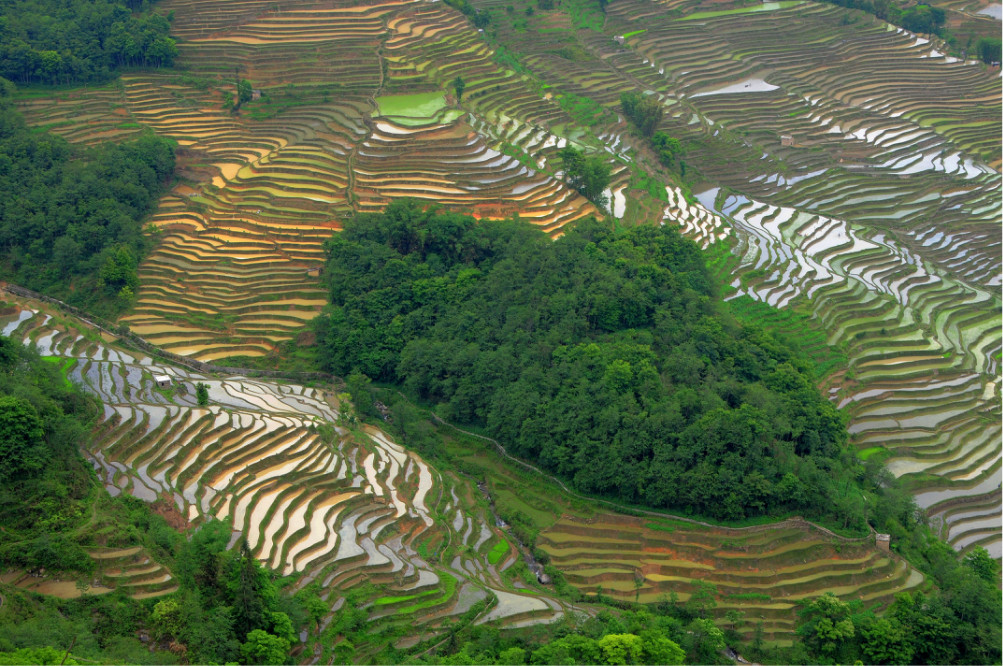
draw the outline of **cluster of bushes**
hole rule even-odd
[[[562,160],[563,177],[565,184],[579,193],[601,209],[605,209],[610,200],[604,193],[609,186],[612,170],[610,165],[601,153],[588,155],[570,145],[558,151],[558,157]]]
[[[908,3],[903,0],[822,0],[838,6],[861,10],[873,14],[883,20],[916,33],[933,34],[943,36],[946,14],[944,9],[921,3],[914,4]]]
[[[711,619],[716,589],[708,584],[701,587],[689,602],[684,604],[668,599],[645,609],[631,603],[619,608],[609,607],[586,619],[569,615],[553,626],[539,626],[528,632],[501,632],[493,626],[471,626],[452,634],[448,640],[416,660],[389,653],[380,656],[383,662],[397,663],[457,665],[462,664],[506,665],[527,664],[732,664],[722,652],[726,644],[736,644],[739,637],[734,631],[734,623],[722,630]],[[601,593],[589,600],[601,606],[609,601]]]
[[[996,38],[981,38],[975,43],[974,51],[982,61],[988,64],[995,63],[1000,63],[1003,59],[1003,40]]]
[[[651,137],[655,131],[664,114],[663,104],[653,95],[645,95],[634,92],[628,92],[621,95],[620,101],[622,110],[629,120],[635,125],[642,136]]]
[[[142,220],[152,212],[174,173],[176,144],[169,139],[147,134],[136,140],[120,144],[105,144],[90,148],[73,145],[58,136],[30,129],[12,103],[13,84],[0,78],[0,192],[0,277],[102,314],[111,314],[131,303],[138,281],[135,268],[151,242],[143,233]]]
[[[573,482],[578,490],[728,520],[796,511],[862,528],[865,503],[852,479],[864,477],[860,465],[847,450],[844,417],[817,391],[808,361],[760,330],[739,326],[723,309],[698,248],[669,228],[640,228],[617,234],[599,222],[583,222],[556,242],[529,224],[514,221],[483,224],[460,214],[424,209],[417,202],[397,201],[383,213],[359,216],[328,244],[327,278],[332,305],[318,323],[325,368],[344,377],[354,372],[397,385],[431,405],[445,418],[484,427],[514,452]]]
[[[148,624],[155,639],[170,646],[190,663],[287,664],[291,646],[298,643],[297,632],[309,623],[316,623],[328,610],[328,606],[316,596],[312,588],[295,596],[283,594],[276,584],[272,573],[265,569],[251,553],[244,540],[238,548],[226,549],[231,537],[230,524],[219,521],[205,523],[180,549],[175,560],[174,571],[181,589],[176,595],[158,602],[149,617]]]
[[[900,593],[887,611],[880,617],[863,609],[861,603],[841,601],[830,593],[803,605],[799,613],[798,643],[794,652],[786,657],[792,663],[841,664],[859,662],[871,664],[985,664],[1001,662],[1001,608],[999,598],[999,565],[983,548],[977,548],[961,560],[945,543],[932,543],[928,554],[937,562],[931,573],[941,589],[926,593]]]
[[[67,385],[57,365],[44,362],[36,353],[5,337],[0,337],[0,529],[0,566],[28,569],[43,567],[49,570],[90,572],[94,564],[79,545],[65,536],[64,531],[76,525],[85,512],[85,500],[93,488],[92,477],[76,448],[86,436],[89,423],[97,413],[96,403]]]
[[[143,0],[12,0],[3,4],[0,16],[0,76],[21,83],[64,84],[108,80],[117,68],[125,66],[171,67],[178,52],[174,40],[169,37],[170,22],[167,18],[147,11],[149,3]]]
[[[662,103],[654,96],[644,95],[634,92],[628,92],[621,95],[621,108],[625,115],[635,126],[643,137],[647,138],[652,148],[663,165],[667,167],[685,169],[682,163],[677,161],[682,153],[682,147],[679,140],[662,131],[656,131],[657,127],[663,116],[664,110]]]
[[[0,610],[0,664],[47,663],[114,663],[153,664],[193,663],[291,664],[290,647],[298,643],[297,632],[308,625],[315,626],[329,608],[312,589],[291,596],[280,591],[271,573],[262,567],[244,547],[227,550],[231,526],[218,520],[205,525],[187,542],[176,533],[173,568],[181,590],[160,600],[137,601],[118,591],[102,595],[87,595],[70,601],[47,597],[43,603],[24,594],[5,594],[5,605]],[[148,642],[140,642],[139,635],[148,636]]]
[[[446,4],[456,9],[468,17],[476,28],[482,29],[491,23],[491,15],[489,11],[485,10],[479,11],[467,0],[445,0]]]

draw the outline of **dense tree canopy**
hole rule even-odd
[[[513,451],[572,481],[579,489],[628,501],[731,519],[795,510],[817,515],[850,515],[845,479],[854,463],[844,453],[846,433],[842,415],[820,395],[804,362],[765,333],[739,326],[718,308],[715,288],[696,246],[668,228],[638,228],[618,235],[599,222],[584,222],[556,242],[529,225],[518,221],[482,223],[455,213],[424,210],[415,202],[397,201],[382,214],[360,215],[330,242],[327,278],[333,305],[321,321],[325,365],[339,375],[359,371],[375,379],[398,383],[455,421],[484,426]],[[863,521],[856,513],[842,522]]]
[[[722,633],[715,628],[716,634],[709,639],[700,635],[704,622],[714,625],[709,620],[693,621],[678,604],[664,603],[658,609],[612,612],[604,610],[585,620],[576,619],[560,622],[548,630],[539,629],[531,634],[501,633],[495,626],[481,625],[466,629],[454,640],[444,641],[431,653],[406,663],[437,665],[505,665],[528,664],[534,665],[575,664],[617,665],[640,664],[664,666],[683,663],[722,664],[731,662],[718,652]]]
[[[659,99],[653,95],[646,95],[634,92],[622,93],[620,98],[622,111],[638,129],[643,136],[651,138],[664,114],[664,108]]]
[[[664,108],[661,101],[653,95],[647,95],[634,92],[621,93],[621,108],[625,115],[647,141],[662,164],[671,169],[679,169],[681,175],[685,175],[685,164],[676,161],[681,155],[683,151],[682,145],[679,140],[662,131],[655,131],[664,114]]]
[[[106,144],[93,148],[74,146],[59,137],[29,129],[10,101],[14,86],[0,78],[0,189],[4,194],[0,199],[0,277],[81,305],[93,306],[103,298],[129,300],[137,285],[136,267],[149,242],[142,233],[142,221],[153,209],[173,172],[175,161],[173,141],[150,134],[125,144]]]
[[[881,19],[902,27],[913,32],[935,34],[942,36],[947,36],[945,31],[946,13],[944,9],[923,3],[912,3],[905,0],[821,0],[831,4],[854,9],[858,9],[875,15]]]
[[[43,566],[51,570],[88,570],[93,564],[79,547],[67,542],[59,530],[73,523],[82,511],[82,501],[90,487],[90,476],[76,448],[87,432],[89,422],[96,412],[96,404],[66,384],[56,365],[44,362],[33,352],[8,338],[0,337],[0,566]]]
[[[183,644],[189,663],[215,663],[278,664],[287,663],[290,646],[297,641],[294,628],[300,628],[310,619],[306,610],[309,601],[319,601],[313,591],[304,591],[294,598],[280,593],[271,574],[253,556],[244,540],[238,548],[226,549],[231,537],[230,525],[218,520],[203,525],[179,551],[175,568],[181,590],[177,597],[158,602],[151,618],[156,635]]]
[[[80,83],[107,79],[120,66],[170,66],[177,55],[176,43],[168,35],[170,24],[168,18],[146,11],[150,3],[144,0],[7,0],[0,4],[0,76],[21,83]]]
[[[1003,57],[1003,40],[996,38],[980,38],[976,44],[975,51],[983,62],[988,64],[999,63]]]
[[[608,198],[604,193],[609,186],[611,174],[611,167],[601,154],[586,155],[572,146],[568,146],[558,151],[562,162],[565,183],[591,201],[600,208],[604,208],[608,202]]]

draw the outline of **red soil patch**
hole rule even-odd
[[[181,513],[173,499],[168,493],[162,493],[159,499],[151,505],[151,509],[160,516],[164,517],[168,524],[174,529],[180,532],[184,532],[191,526],[186,517]]]

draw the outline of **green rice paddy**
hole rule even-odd
[[[400,614],[408,614],[443,603],[452,598],[456,590],[457,584],[457,579],[441,571],[440,574],[443,594],[438,596],[401,609],[397,611]]]
[[[440,92],[432,92],[407,95],[394,95],[375,98],[381,115],[405,118],[430,118],[446,106],[444,95]]]
[[[693,13],[678,20],[682,21],[695,20],[720,17],[723,16],[784,9],[802,4],[801,0],[787,0],[779,2],[765,2],[761,4],[726,10],[699,12]]]
[[[495,565],[502,559],[509,550],[509,544],[505,541],[499,541],[491,550],[488,554],[488,560],[490,564]]]
[[[388,605],[405,602],[435,594],[436,590],[432,589],[424,592],[408,595],[388,596],[382,597],[373,602],[376,606]]]
[[[862,460],[868,460],[872,456],[884,450],[883,447],[870,447],[857,452],[857,456]]]

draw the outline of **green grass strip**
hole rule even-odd
[[[71,358],[66,358],[51,356],[45,356],[41,358],[43,362],[49,363],[60,366],[59,368],[65,385],[68,388],[72,388],[73,384],[68,378],[68,373],[70,369],[75,363],[77,359]]]
[[[408,614],[437,605],[451,598],[455,592],[457,584],[457,579],[441,571],[437,573],[443,581],[443,594],[442,596],[431,599],[403,608],[398,611],[399,614]]]
[[[719,17],[729,15],[742,14],[781,9],[785,9],[791,7],[801,4],[800,0],[789,0],[781,2],[765,2],[761,4],[726,10],[699,12],[681,18],[680,21],[696,20]]]
[[[874,455],[884,450],[884,447],[870,447],[857,452],[857,457],[863,460],[867,460]]]
[[[501,540],[494,546],[488,554],[488,560],[491,565],[497,565],[498,563],[505,555],[509,550],[509,545],[506,541]]]
[[[432,589],[419,593],[408,595],[381,597],[374,602],[374,605],[380,606],[410,601],[416,599],[436,594],[436,590]]]
[[[732,600],[751,601],[761,601],[768,602],[772,601],[772,597],[768,595],[760,593],[735,593],[733,594],[728,594],[727,598]]]

